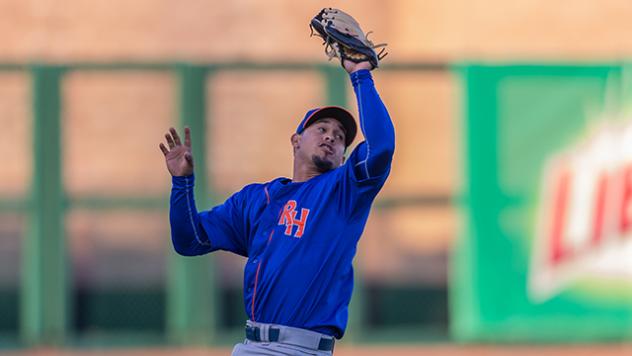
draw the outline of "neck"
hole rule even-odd
[[[314,166],[313,164],[308,164],[305,162],[300,162],[296,159],[294,159],[293,173],[292,182],[303,182],[321,174]]]

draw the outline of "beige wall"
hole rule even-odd
[[[632,2],[625,0],[562,0],[558,1],[530,0],[503,1],[495,0],[472,1],[458,0],[431,1],[423,0],[357,0],[353,1],[239,0],[228,1],[210,0],[100,0],[90,1],[68,0],[1,0],[0,8],[0,60],[25,60],[40,59],[55,60],[170,59],[174,58],[207,60],[224,59],[321,59],[316,39],[308,40],[307,20],[324,6],[340,7],[355,15],[366,28],[375,31],[375,40],[390,42],[391,61],[432,59],[451,60],[463,58],[518,59],[531,58],[554,59],[605,59],[632,55]]]

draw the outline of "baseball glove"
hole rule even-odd
[[[357,63],[365,61],[369,61],[374,68],[378,67],[379,63],[387,54],[385,51],[386,43],[378,44],[377,45],[368,39],[369,32],[365,34],[356,20],[348,14],[338,9],[330,8],[324,8],[311,20],[310,25],[311,32],[310,37],[314,35],[321,37],[324,41],[325,51],[330,60],[335,57],[341,60],[349,60]],[[380,52],[376,53],[376,48],[381,48]]]

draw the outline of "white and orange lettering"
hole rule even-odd
[[[304,232],[305,226],[310,210],[308,209],[302,208],[301,211],[301,218],[299,219],[295,219],[294,221],[294,225],[298,226],[297,233],[296,231],[295,237],[300,238],[301,238]]]
[[[295,207],[296,209],[296,201],[291,200],[286,203],[283,209],[283,211],[279,221],[278,225],[286,225],[285,235],[291,236],[292,228],[294,224],[294,218],[296,214]]]
[[[568,171],[564,171],[560,176],[556,187],[553,214],[553,220],[551,226],[551,231],[550,240],[551,244],[550,253],[550,261],[553,265],[559,263],[567,253],[563,243],[564,229],[566,221],[566,216],[569,192],[571,183],[571,177]]]
[[[622,193],[619,217],[619,232],[622,236],[626,236],[632,226],[632,217],[630,216],[632,212],[632,165],[628,165],[624,170],[623,177],[623,189]]]
[[[595,214],[593,218],[593,227],[592,231],[591,244],[594,246],[599,245],[599,244],[603,237],[604,226],[606,207],[606,201],[608,189],[608,181],[609,181],[607,173],[602,173],[599,177],[598,183],[596,200],[595,201],[596,205]]]
[[[279,220],[278,225],[285,225],[286,227],[284,233],[288,236],[292,236],[292,230],[294,226],[297,226],[297,230],[294,237],[301,238],[305,231],[306,223],[310,210],[305,208],[301,208],[301,216],[297,219],[296,217],[297,213],[296,209],[297,205],[297,201],[291,200],[286,203],[283,209],[281,216]]]
[[[529,279],[529,294],[534,300],[541,301],[549,298],[569,286],[575,280],[589,276],[606,276],[620,278],[629,278],[632,267],[629,257],[632,245],[632,121],[623,125],[606,123],[594,127],[594,131],[587,137],[549,158],[543,167],[540,204]]]

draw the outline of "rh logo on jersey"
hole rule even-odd
[[[307,219],[311,209],[301,208],[301,215],[297,218],[297,213],[296,209],[297,203],[295,200],[289,200],[284,207],[279,221],[278,225],[286,225],[285,235],[290,236],[297,238],[301,238],[305,230]],[[294,235],[292,235],[293,226],[297,227],[296,231]]]

